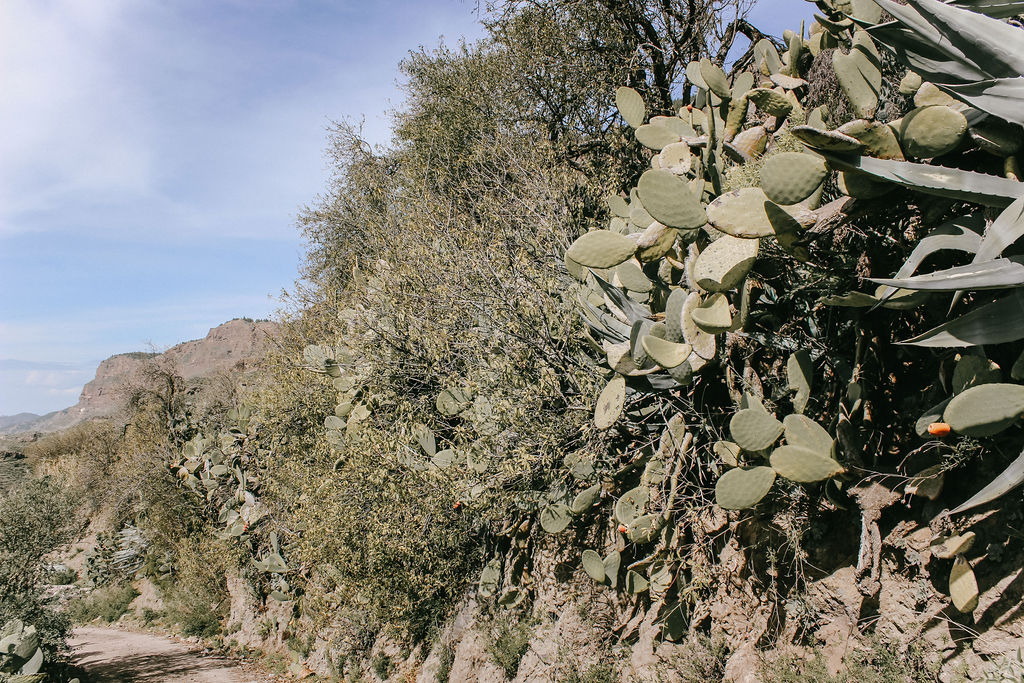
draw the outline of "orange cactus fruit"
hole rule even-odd
[[[950,434],[951,430],[951,426],[947,423],[943,422],[936,422],[929,424],[927,431],[931,436],[944,437]]]
[[[618,531],[621,533],[627,533],[628,530],[626,526],[627,525],[621,524],[618,527]]]

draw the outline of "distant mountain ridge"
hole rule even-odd
[[[77,403],[73,406],[41,416],[29,413],[0,417],[0,434],[10,435],[31,432],[52,432],[62,430],[89,419],[113,416],[123,408],[128,397],[126,389],[151,359],[161,356],[174,367],[175,371],[186,380],[213,374],[219,371],[245,371],[251,368],[265,355],[267,340],[277,332],[278,324],[270,321],[253,321],[246,319],[234,319],[211,329],[205,338],[181,343],[172,347],[163,353],[130,352],[111,356],[99,364],[94,379],[84,386]]]

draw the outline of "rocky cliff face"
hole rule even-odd
[[[72,407],[43,416],[31,421],[18,421],[6,430],[0,425],[0,433],[51,432],[67,428],[85,420],[113,416],[126,404],[128,389],[146,366],[155,359],[166,362],[185,379],[207,376],[220,371],[244,372],[253,366],[263,357],[268,339],[276,333],[277,324],[269,321],[255,322],[242,319],[235,319],[211,329],[205,338],[181,343],[161,354],[136,352],[115,355],[101,362],[94,379],[85,385],[77,403]]]

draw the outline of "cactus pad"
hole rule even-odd
[[[587,549],[582,554],[582,564],[585,571],[591,578],[600,583],[604,583],[606,580],[604,561],[597,552]]]
[[[610,586],[614,588],[617,584],[618,574],[621,562],[621,556],[620,552],[616,550],[611,552],[603,561],[605,573],[605,577]]]
[[[490,561],[484,568],[480,578],[478,591],[481,596],[486,598],[491,597],[496,594],[501,578],[501,562],[496,558]]]
[[[573,500],[570,509],[573,514],[582,514],[591,508],[600,498],[601,488],[600,484],[596,484],[580,492]]]
[[[637,246],[635,241],[625,236],[606,230],[594,230],[579,237],[569,248],[566,253],[566,257],[583,266],[594,268],[610,268],[624,262],[635,253]]]
[[[779,204],[786,205],[796,204],[810,196],[821,184],[830,172],[824,160],[817,156],[796,152],[784,152],[770,157],[761,169],[761,186],[768,199]]]
[[[970,564],[962,554],[956,556],[949,578],[949,589],[953,606],[962,613],[972,612],[977,608],[979,600],[979,591],[976,577]]]
[[[747,99],[757,107],[757,109],[771,116],[782,118],[786,117],[792,111],[793,106],[789,99],[782,93],[768,88],[755,88],[746,93]]]
[[[704,82],[713,93],[724,100],[730,99],[732,95],[725,72],[718,66],[705,57],[701,59],[699,69]]]
[[[444,416],[451,417],[459,414],[470,407],[472,404],[472,398],[468,393],[461,389],[457,388],[446,389],[439,393],[435,403],[437,410]]]
[[[784,435],[787,444],[827,456],[831,453],[834,443],[832,436],[817,422],[805,416],[797,414],[790,414],[784,418],[783,422],[785,430]]]
[[[959,359],[954,368],[951,385],[954,394],[958,394],[970,387],[982,384],[1001,382],[1002,374],[999,365],[982,356],[972,354],[963,356]]]
[[[607,202],[609,209],[613,215],[623,218],[628,218],[630,214],[630,208],[626,200],[622,197],[616,194],[612,194],[607,197]]]
[[[718,197],[709,204],[706,211],[710,224],[718,230],[734,237],[745,238],[758,238],[774,235],[775,231],[765,210],[765,203],[769,200],[762,189],[754,187],[748,187],[726,193]]]
[[[904,155],[898,139],[890,126],[884,123],[862,119],[857,119],[840,126],[838,132],[854,138],[861,142],[864,146],[864,153],[870,156],[883,159],[904,160]]]
[[[707,246],[699,255],[693,265],[693,276],[699,286],[707,291],[716,292],[731,290],[740,285],[753,265],[757,257],[759,246],[759,240],[743,239],[725,235]]]
[[[620,87],[616,89],[615,96],[616,105],[620,114],[627,124],[634,128],[638,128],[643,125],[646,117],[646,107],[643,99],[637,91],[628,87]]]
[[[792,400],[795,413],[803,413],[810,396],[813,380],[813,367],[809,353],[805,350],[800,350],[790,355],[787,361],[787,379],[790,390],[794,392]]]
[[[621,496],[616,503],[614,511],[616,521],[627,526],[631,524],[639,518],[643,513],[645,507],[649,500],[649,492],[647,488],[642,486],[638,486],[628,491]]]
[[[689,146],[686,142],[677,142],[666,146],[661,151],[659,155],[660,168],[680,176],[684,175],[690,171],[692,164],[692,157]]]
[[[635,130],[636,139],[644,146],[655,151],[660,151],[665,147],[671,144],[681,141],[681,136],[664,126],[653,124],[644,124]]]
[[[1012,426],[1024,413],[1024,385],[999,383],[988,383],[969,388],[952,398],[943,413],[943,421],[949,424],[954,431],[965,436],[978,437],[993,436]]]
[[[967,121],[963,114],[947,106],[939,105],[931,105],[914,109],[902,119],[899,131],[903,148],[908,155],[919,158],[932,158],[951,152],[959,145],[967,130]]]
[[[855,44],[848,54],[844,54],[838,49],[833,52],[833,68],[841,88],[853,106],[854,112],[861,118],[872,118],[878,105],[878,97],[882,82],[882,76],[877,58],[868,51]],[[857,35],[867,35],[858,30]]]
[[[596,427],[601,430],[610,428],[618,419],[623,409],[625,396],[625,380],[623,376],[616,374],[602,391],[598,398],[597,404],[595,408],[594,421]]]
[[[852,136],[836,131],[829,131],[807,125],[802,126],[794,126],[790,132],[796,137],[810,147],[833,152],[861,152],[864,148],[864,144]]]
[[[793,481],[805,483],[819,481],[830,478],[845,471],[841,465],[829,456],[815,451],[792,445],[786,445],[775,449],[770,456],[770,462],[773,469],[779,474]]]
[[[649,587],[649,582],[644,576],[634,570],[628,570],[626,574],[625,585],[627,593],[636,594],[647,591]]]
[[[714,453],[718,456],[722,463],[730,467],[735,467],[739,465],[739,460],[740,448],[735,442],[720,440],[715,443],[713,447]]]
[[[668,226],[683,229],[692,229],[699,228],[707,222],[705,211],[686,183],[671,172],[664,170],[649,170],[642,174],[637,187],[639,197],[647,211],[658,221]]]
[[[571,520],[571,510],[567,505],[560,503],[556,503],[544,507],[541,511],[540,516],[540,524],[543,530],[550,534],[558,533],[567,528]]]
[[[662,516],[653,514],[646,514],[635,519],[627,528],[627,537],[631,542],[639,544],[649,543],[656,537],[662,526]]]
[[[932,555],[940,559],[952,559],[957,555],[968,552],[974,544],[977,538],[975,532],[969,531],[964,534],[950,537],[939,538],[932,542],[929,549]]]
[[[733,324],[729,302],[725,295],[720,293],[712,293],[700,305],[692,311],[691,316],[694,322],[701,330],[710,334],[716,334],[729,330]]]
[[[663,368],[673,368],[683,363],[690,355],[693,349],[689,344],[673,342],[648,334],[641,337],[642,348],[652,360]]]
[[[632,261],[626,261],[615,268],[615,275],[621,285],[631,291],[644,293],[650,292],[653,287],[653,283],[644,273],[638,264]]]
[[[751,159],[759,157],[765,150],[768,138],[768,134],[767,129],[763,126],[758,125],[738,133],[734,137],[731,142],[732,147],[737,150],[746,157]]]
[[[716,503],[722,508],[732,510],[746,509],[754,506],[767,494],[775,480],[776,474],[772,467],[761,466],[750,468],[733,468],[720,477],[715,488]]]
[[[1000,157],[1008,157],[1018,153],[1024,143],[1024,131],[1021,126],[990,117],[970,127],[969,132],[971,139],[980,149]]]
[[[783,433],[784,425],[767,412],[753,408],[746,408],[735,413],[730,421],[729,429],[733,440],[739,447],[748,452],[762,451],[771,447]]]
[[[837,175],[837,186],[841,193],[854,198],[863,199],[870,199],[879,197],[891,191],[894,186],[890,183],[878,181],[866,174],[853,171],[843,171]]]

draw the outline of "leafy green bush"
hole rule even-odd
[[[88,623],[98,619],[108,623],[115,622],[130,610],[130,603],[140,594],[129,582],[120,582],[98,588],[87,594],[70,602],[67,609],[68,616],[77,623]]]

